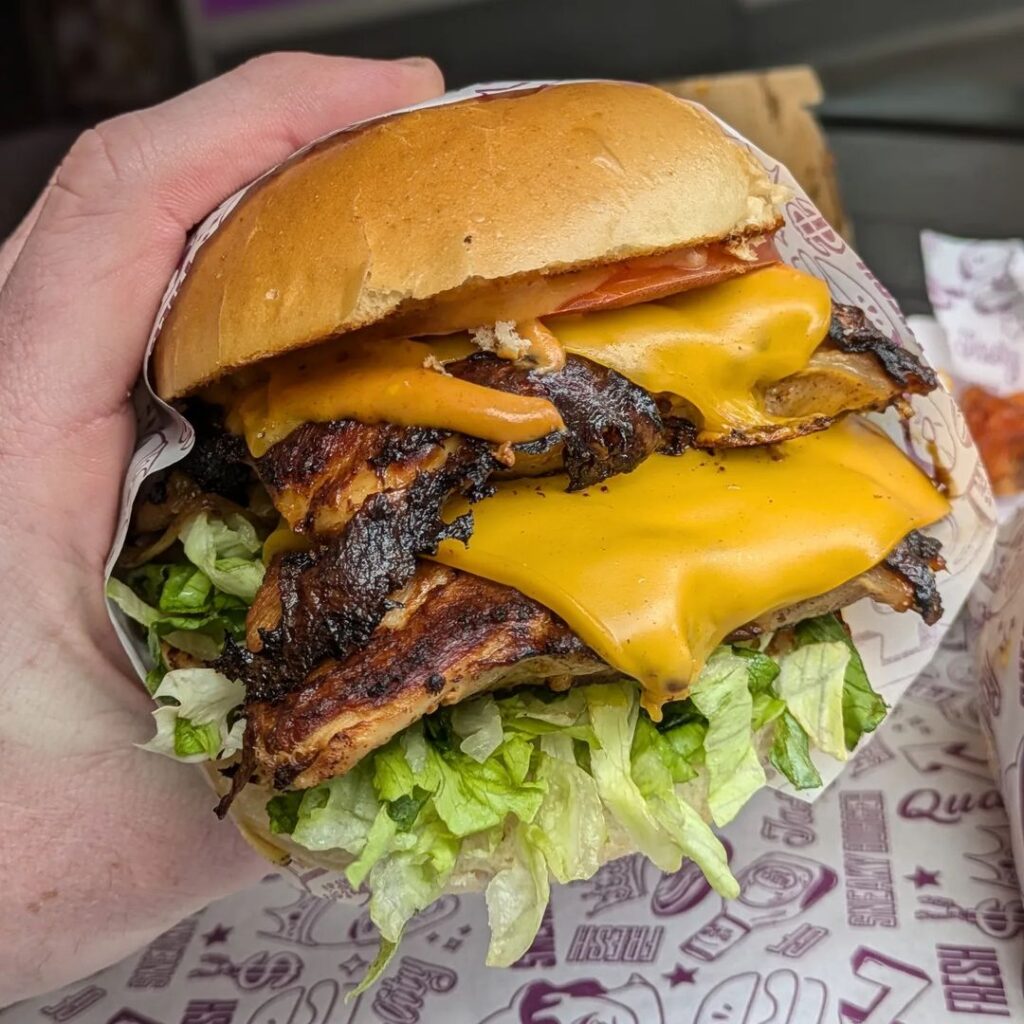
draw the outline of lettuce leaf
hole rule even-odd
[[[843,700],[845,672],[850,659],[849,649],[844,643],[836,641],[810,644],[791,651],[781,658],[779,676],[775,683],[776,692],[785,703],[790,714],[803,728],[816,747],[841,761],[847,758],[844,727]]]
[[[864,734],[875,730],[884,719],[888,709],[886,702],[871,686],[858,651],[843,623],[834,615],[826,615],[803,621],[796,628],[796,635],[799,643],[840,642],[846,645],[850,658],[845,671],[842,703],[843,709],[844,738],[848,750],[853,751]]]
[[[107,597],[129,617],[145,628],[153,666],[146,679],[151,693],[155,690],[168,668],[164,655],[164,643],[207,663],[218,657],[228,636],[240,642],[244,637],[246,612],[264,573],[256,529],[241,513],[232,513],[220,520],[203,511],[182,526],[181,539],[191,538],[185,549],[185,560],[175,563],[152,563],[124,572],[124,579],[110,578],[106,589]],[[216,551],[230,552],[230,556],[218,557]],[[195,559],[201,558],[209,564],[200,565]]]
[[[678,746],[670,739],[678,735],[680,740],[687,735],[697,738],[692,726],[682,726],[667,734],[662,734],[648,718],[638,716],[630,752],[632,777],[644,795],[648,797],[657,790],[670,788],[673,784],[686,782],[696,778],[698,770],[691,762],[692,753],[687,753],[687,744],[681,742]],[[700,732],[702,742],[706,730]]]
[[[207,610],[212,596],[213,584],[208,576],[200,569],[191,564],[166,565],[167,574],[158,598],[160,611],[167,613],[187,613]]]
[[[374,984],[386,970],[398,948],[398,941],[391,942],[381,937],[378,946],[378,951],[374,959],[367,968],[366,972],[357,986],[346,995],[346,1003],[350,1003]]]
[[[821,777],[810,756],[808,735],[801,725],[788,711],[784,711],[775,726],[770,756],[770,760],[774,767],[784,775],[797,790],[821,787],[822,783]]]
[[[546,792],[533,823],[525,831],[525,839],[542,853],[552,875],[561,883],[592,877],[601,865],[601,852],[607,840],[607,828],[601,799],[595,779],[577,765],[572,755],[571,740],[566,739],[569,745],[568,758],[542,753],[538,760],[536,779],[545,786]]]
[[[403,847],[382,857],[374,864],[370,874],[370,916],[386,941],[397,943],[406,924],[411,917],[428,906],[441,895],[454,867],[459,849],[459,841],[435,815],[423,824],[414,837],[403,837]]]
[[[357,856],[361,853],[379,810],[379,802],[373,786],[371,761],[363,761],[344,776],[334,778],[306,792],[301,802],[292,836],[295,841],[311,850],[340,849]]]
[[[244,718],[234,716],[244,700],[244,686],[209,668],[177,669],[165,674],[153,696],[161,703],[153,712],[157,734],[140,748],[188,763],[193,763],[228,757],[241,749],[245,723]]]
[[[672,733],[662,735],[647,718],[639,718],[632,748],[632,775],[655,818],[668,827],[668,832],[678,844],[683,855],[696,862],[719,894],[731,897],[738,894],[738,887],[730,872],[724,847],[698,813],[680,796],[675,784],[692,778],[692,766],[680,755],[671,742]]]
[[[750,686],[750,666],[757,666],[757,662],[720,647],[710,657],[692,690],[690,700],[709,722],[704,742],[704,754],[708,780],[708,802],[715,824],[723,825],[732,820],[753,794],[766,784],[766,776],[753,744],[752,720],[753,702]]]
[[[485,696],[456,705],[453,710],[451,719],[453,732],[462,739],[458,749],[479,763],[484,763],[503,741],[502,719],[492,696]]]
[[[520,831],[513,835],[511,842],[513,854],[511,864],[496,873],[487,886],[485,894],[491,938],[486,960],[488,966],[508,967],[526,953],[538,932],[550,894],[550,887],[547,864],[541,851],[526,841]]]
[[[670,873],[680,869],[682,849],[660,824],[633,777],[630,755],[639,708],[636,687],[611,683],[580,687],[589,706],[592,725],[599,746],[590,750],[591,771],[602,800],[618,823],[626,830],[636,847],[663,871]]]
[[[182,529],[180,536],[187,560],[203,571],[217,589],[251,603],[263,579],[264,567],[261,559],[262,541],[252,523],[242,514],[234,513],[212,516],[203,510],[188,521]]]
[[[345,874],[347,880],[354,890],[358,890],[371,870],[392,848],[398,832],[398,824],[389,812],[389,807],[385,805],[380,807],[366,835],[366,839],[358,856],[346,869]]]
[[[304,795],[304,791],[298,790],[277,794],[267,802],[266,808],[271,832],[277,834],[292,834],[298,822],[299,809]]]
[[[502,760],[491,758],[481,764],[461,753],[444,756],[431,750],[425,771],[416,776],[416,784],[433,794],[433,803],[440,818],[456,836],[463,836],[499,825],[510,813],[527,823],[532,821],[544,797],[544,786],[538,782],[517,783]]]

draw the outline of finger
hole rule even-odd
[[[64,432],[78,423],[91,423],[121,407],[138,369],[151,320],[180,253],[187,230],[221,200],[302,145],[343,124],[431,97],[442,89],[441,75],[431,61],[385,62],[278,53],[259,58],[162,105],[108,121],[80,137],[65,160],[16,261],[0,299],[0,336],[4,361],[15,377],[6,395],[28,394],[48,425]]]
[[[0,248],[0,291],[1,291],[20,253],[26,239],[38,219],[44,203],[48,197],[58,172],[54,170],[44,188],[36,199],[28,212]]]

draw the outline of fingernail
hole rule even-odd
[[[393,62],[414,67],[427,67],[433,65],[434,61],[430,58],[421,56],[411,56],[397,59]]]

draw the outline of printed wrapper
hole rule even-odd
[[[935,316],[916,316],[909,319],[928,360],[949,379],[955,397],[968,386],[977,385],[1001,397],[1024,392],[1024,239],[989,240],[964,239],[924,230],[921,239],[928,294]],[[1024,509],[1024,493],[998,496],[995,500],[998,521],[1005,524]]]
[[[921,238],[927,284],[937,323],[930,330],[937,340],[937,358],[944,347],[946,366],[956,388],[977,384],[1001,396],[1024,391],[1024,242],[1020,239],[994,240],[961,239],[926,231]],[[1010,838],[1020,880],[1024,884],[1024,632],[1024,494],[998,500],[1000,526],[994,554],[971,593],[964,617],[970,637],[981,702],[981,718],[996,779],[1006,804]]]
[[[893,706],[933,657],[989,555],[996,535],[991,492],[958,408],[947,392],[940,390],[929,396],[914,398],[915,415],[905,435],[894,415],[882,421],[896,441],[929,472],[935,459],[947,472],[955,495],[952,514],[932,531],[941,539],[948,569],[939,579],[945,613],[940,623],[928,628],[916,615],[900,615],[865,600],[848,611],[847,617],[873,684]],[[885,334],[917,353],[919,349],[893,298],[818,211],[785,168],[724,126],[762,162],[774,180],[788,187],[792,196],[784,207],[785,225],[777,234],[777,244],[785,262],[827,281],[834,299],[862,307]],[[144,478],[183,459],[194,437],[186,420],[154,396],[147,380],[143,380],[135,393],[140,425],[138,445],[126,476],[118,528],[108,566],[110,572],[124,542],[132,504]],[[150,339],[150,347],[196,254],[245,194],[245,188],[226,201],[197,228],[163,299]],[[351,893],[340,879],[325,872],[305,872],[300,863],[287,869],[309,892],[351,899]],[[141,677],[147,669],[147,651],[128,620],[111,605],[113,622]],[[485,94],[505,93],[559,83],[519,82],[477,86],[449,94],[423,106],[454,102]],[[792,794],[781,776],[771,781],[777,792],[763,800],[803,800],[818,797]],[[826,785],[836,778],[844,767],[826,756],[816,760]]]
[[[978,240],[957,238],[926,230],[921,239],[929,299],[945,336],[949,373],[963,384],[976,384],[1002,395],[1024,391],[1024,240]]]
[[[611,863],[590,881],[553,887],[550,910],[530,951],[513,968],[488,969],[481,966],[488,935],[482,896],[445,896],[410,924],[398,954],[374,989],[345,1002],[376,950],[376,936],[362,903],[330,901],[296,890],[292,878],[269,874],[263,883],[187,918],[125,961],[64,989],[0,1012],[2,1024],[550,1024],[951,1024],[990,1019],[1024,1022],[1024,912],[1011,853],[1020,836],[1019,803],[1010,807],[1011,828],[989,770],[980,718],[993,715],[987,686],[980,697],[963,616],[946,635],[941,651],[834,785],[814,804],[765,789],[722,831],[743,893],[727,907],[690,865],[664,876],[639,854]],[[1024,570],[1024,533],[1005,545],[1015,552],[1017,579]]]

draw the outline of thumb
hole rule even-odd
[[[235,190],[303,145],[344,124],[435,96],[443,87],[439,69],[427,59],[388,62],[294,54],[274,54],[255,59],[225,75],[158,106],[112,119],[81,135],[59,169],[25,237],[12,240],[13,266],[0,292],[0,352],[5,378],[0,385],[8,412],[21,412],[21,430],[52,427],[63,437],[76,426],[95,423],[120,408],[137,373],[151,323],[190,227]]]

